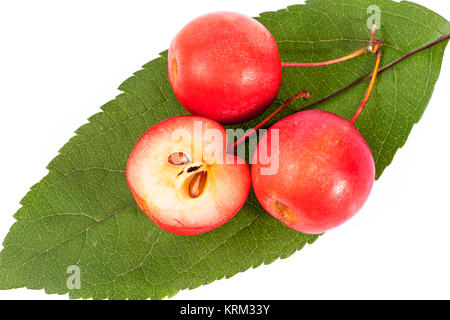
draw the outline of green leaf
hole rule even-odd
[[[166,52],[161,57],[150,62],[120,86],[122,94],[102,107],[103,111],[93,116],[61,150],[60,155],[48,165],[49,174],[31,190],[21,202],[23,206],[15,215],[17,219],[3,243],[4,247],[0,254],[0,289],[24,287],[35,289],[44,288],[47,293],[70,294],[70,298],[157,299],[176,294],[179,290],[196,287],[291,255],[308,243],[314,242],[318,236],[301,234],[286,227],[265,213],[252,192],[244,207],[233,220],[213,231],[199,236],[180,236],[167,233],[155,226],[137,207],[128,189],[125,178],[126,161],[133,145],[148,128],[166,118],[187,113],[176,100],[167,79]],[[382,65],[386,65],[406,54],[450,33],[450,22],[425,8],[409,2],[342,0],[316,0],[275,12],[264,13],[257,19],[268,27],[277,40],[283,61],[318,61],[339,57],[361,47],[369,38],[370,31],[366,28],[367,6],[378,5],[381,10],[381,28],[376,37],[384,41]],[[403,61],[380,75],[371,99],[356,124],[369,143],[375,157],[378,177],[391,162],[396,152],[405,142],[413,125],[420,119],[429,100],[439,73],[446,42],[442,42]],[[301,89],[309,89],[317,100],[369,74],[373,66],[374,56],[370,54],[363,57],[332,66],[316,68],[292,68],[283,70],[283,86],[277,101],[264,115],[244,125],[245,130],[265,117],[285,99]],[[368,84],[364,82],[325,102],[319,107],[349,118],[356,109]],[[68,290],[68,266],[79,266],[81,273],[81,288]],[[305,106],[305,102],[296,102],[277,119]]]

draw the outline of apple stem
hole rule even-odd
[[[378,70],[378,74],[380,74],[387,70],[392,68],[403,61],[423,51],[433,47],[438,44],[445,41],[450,39],[450,34],[448,34],[420,48],[408,53],[396,60],[383,67]],[[369,75],[354,82],[349,85],[334,92],[312,103],[304,108],[303,110],[307,109],[311,109],[318,105],[320,105],[338,95],[348,90],[353,88],[359,84],[372,78],[372,74]]]
[[[311,93],[307,91],[302,90],[297,93],[293,96],[288,99],[278,108],[264,120],[257,125],[252,129],[250,130],[236,141],[236,142],[228,149],[233,150],[243,142],[249,137],[279,114],[283,109],[294,101],[300,98],[302,98],[305,100],[309,100],[311,97]]]
[[[351,125],[352,123],[353,125],[358,118],[365,106],[370,96],[373,89],[378,72],[381,60],[381,49],[378,48],[376,54],[376,59],[374,69],[372,75],[371,80],[361,103],[354,115],[350,121]]]
[[[371,32],[371,42],[377,41],[375,39],[375,33],[377,29],[377,25],[375,23],[372,27]]]
[[[374,25],[371,31],[371,40],[365,45],[361,48],[347,55],[337,59],[321,62],[306,63],[286,62],[281,62],[281,67],[312,67],[325,66],[334,64],[349,60],[365,54],[370,53],[368,52],[376,53],[378,47],[382,45],[381,41],[375,39],[375,32],[377,27]]]

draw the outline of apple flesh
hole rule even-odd
[[[226,222],[236,214],[246,201],[251,187],[251,177],[248,165],[241,159],[233,155],[226,154],[226,133],[224,129],[218,122],[201,117],[193,116],[181,116],[168,119],[153,126],[142,136],[135,146],[129,158],[126,171],[128,185],[139,207],[147,214],[150,219],[163,229],[172,233],[184,235],[198,234],[206,232],[218,227]]]
[[[277,45],[272,35],[262,24],[251,18],[241,14],[230,12],[217,12],[201,16],[187,24],[176,36],[171,43],[168,56],[168,67],[169,79],[178,101],[192,114],[204,116],[224,124],[231,124],[243,122],[252,119],[263,112],[272,104],[280,89],[282,74],[280,58]]]
[[[277,122],[269,129],[258,145],[253,157],[252,172],[253,185],[256,196],[267,212],[291,228],[304,233],[315,234],[327,231],[345,222],[358,212],[369,196],[375,178],[375,164],[370,148],[358,130],[347,120],[330,112],[314,110],[295,113]],[[262,174],[261,169],[266,166],[260,155],[269,155],[271,159],[278,156],[278,170],[274,170],[273,174]],[[272,142],[275,134],[278,134],[278,149]]]

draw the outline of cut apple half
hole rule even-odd
[[[216,121],[196,116],[178,116],[163,121],[150,128],[136,144],[129,158],[127,168],[127,181],[130,189],[139,207],[147,214],[150,219],[163,229],[172,233],[184,235],[200,234],[219,227],[233,217],[245,203],[251,187],[251,176],[249,167],[242,159],[234,155],[226,154],[227,139],[225,129]]]

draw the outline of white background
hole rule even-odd
[[[233,10],[252,16],[264,11],[275,10],[300,1],[276,0],[244,1],[240,0],[164,1],[30,1],[0,1],[0,139],[1,143],[0,216],[0,241],[5,237],[14,220],[12,216],[19,208],[19,202],[31,186],[47,174],[46,166],[77,128],[101,106],[118,94],[118,85],[168,46],[172,38],[183,25],[200,14],[220,10]],[[180,292],[174,299],[279,299],[350,298],[450,298],[450,168],[449,128],[450,108],[448,92],[450,81],[450,53],[446,52],[440,77],[424,117],[414,128],[405,147],[399,151],[393,163],[375,185],[369,200],[361,212],[349,222],[323,236],[312,246],[305,248],[291,257],[193,290]],[[0,299],[66,299],[68,296],[48,296],[42,291],[19,289],[0,292]],[[450,19],[450,1],[415,0]]]

